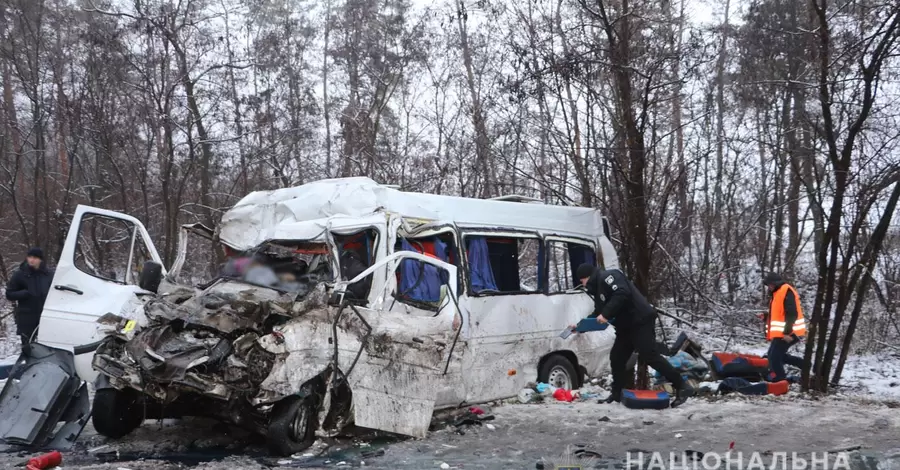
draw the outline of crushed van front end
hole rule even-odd
[[[266,433],[270,414],[274,404],[301,390],[304,383],[282,384],[274,389],[263,387],[277,363],[284,363],[284,358],[268,350],[260,339],[265,338],[270,342],[278,342],[281,335],[275,328],[294,328],[310,321],[317,323],[328,317],[328,307],[323,304],[324,288],[317,288],[301,301],[295,301],[295,295],[231,280],[222,280],[201,292],[182,289],[149,301],[144,308],[148,322],[143,328],[123,319],[108,327],[114,330],[97,349],[92,365],[103,377],[107,388],[120,394],[136,394],[133,406],[123,413],[143,413],[134,428],[145,418],[189,415],[214,417],[247,427],[256,432]],[[291,378],[309,382],[328,367],[324,357],[322,362],[310,367],[311,375],[305,379],[293,374]],[[115,428],[112,434],[124,434]]]

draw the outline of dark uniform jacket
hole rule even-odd
[[[623,272],[617,269],[605,270],[597,269],[586,284],[587,292],[593,296],[595,304],[594,311],[588,318],[595,318],[601,314],[619,330],[629,330],[655,321],[657,317],[656,311]]]

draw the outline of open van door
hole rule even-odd
[[[138,219],[124,214],[87,206],[79,205],[76,209],[53,279],[51,288],[42,313],[37,342],[48,346],[72,351],[74,347],[93,343],[101,339],[96,320],[108,312],[128,318],[143,318],[142,303],[138,296],[152,293],[138,286],[141,271],[145,262],[152,261],[162,266],[162,262],[145,228]],[[76,371],[82,380],[93,381],[96,375],[91,366],[93,353],[74,356]]]
[[[419,263],[419,270],[429,265],[445,272],[446,276],[441,282],[439,299],[432,312],[421,310],[415,315],[404,309],[398,309],[393,299],[398,286],[397,278],[390,274],[383,285],[373,284],[371,295],[381,301],[370,302],[372,307],[352,307],[341,301],[342,308],[334,321],[337,326],[344,316],[359,318],[365,331],[359,354],[366,353],[365,357],[358,359],[347,355],[339,365],[346,377],[352,391],[354,421],[357,426],[422,438],[428,431],[435,406],[442,398],[446,401],[464,397],[459,358],[463,354],[458,343],[464,320],[459,309],[457,286],[457,269],[454,265],[415,252],[398,251],[380,260],[351,280],[344,281],[334,288],[338,296],[346,287],[379,270],[395,273],[403,261],[411,260]],[[342,339],[337,339],[336,351]]]

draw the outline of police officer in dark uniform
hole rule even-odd
[[[655,333],[656,311],[628,278],[618,269],[605,270],[596,268],[589,264],[583,264],[578,267],[576,274],[589,293],[593,296],[595,304],[594,311],[588,318],[595,318],[602,323],[613,322],[616,332],[616,338],[610,353],[610,360],[613,378],[612,392],[605,402],[620,401],[625,375],[625,367],[633,352],[637,351],[640,359],[659,372],[671,383],[677,395],[671,404],[672,408],[683,404],[693,393],[679,372],[657,351]]]

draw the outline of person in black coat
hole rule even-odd
[[[26,259],[8,281],[6,288],[6,299],[16,302],[14,317],[17,328],[17,333],[22,338],[23,350],[27,350],[27,346],[33,339],[35,331],[38,327],[45,302],[50,289],[53,273],[45,264],[43,251],[39,248],[33,248],[28,251]]]
[[[602,323],[612,322],[616,331],[616,337],[610,353],[610,360],[613,378],[612,391],[606,402],[620,401],[625,375],[625,367],[633,352],[637,351],[640,358],[655,370],[662,374],[672,385],[676,392],[676,396],[670,406],[675,407],[685,402],[693,393],[679,372],[658,352],[655,334],[656,309],[652,306],[627,277],[618,269],[605,270],[596,268],[589,264],[584,264],[578,267],[576,275],[588,292],[593,296],[595,304],[593,312],[587,318],[595,318]]]

